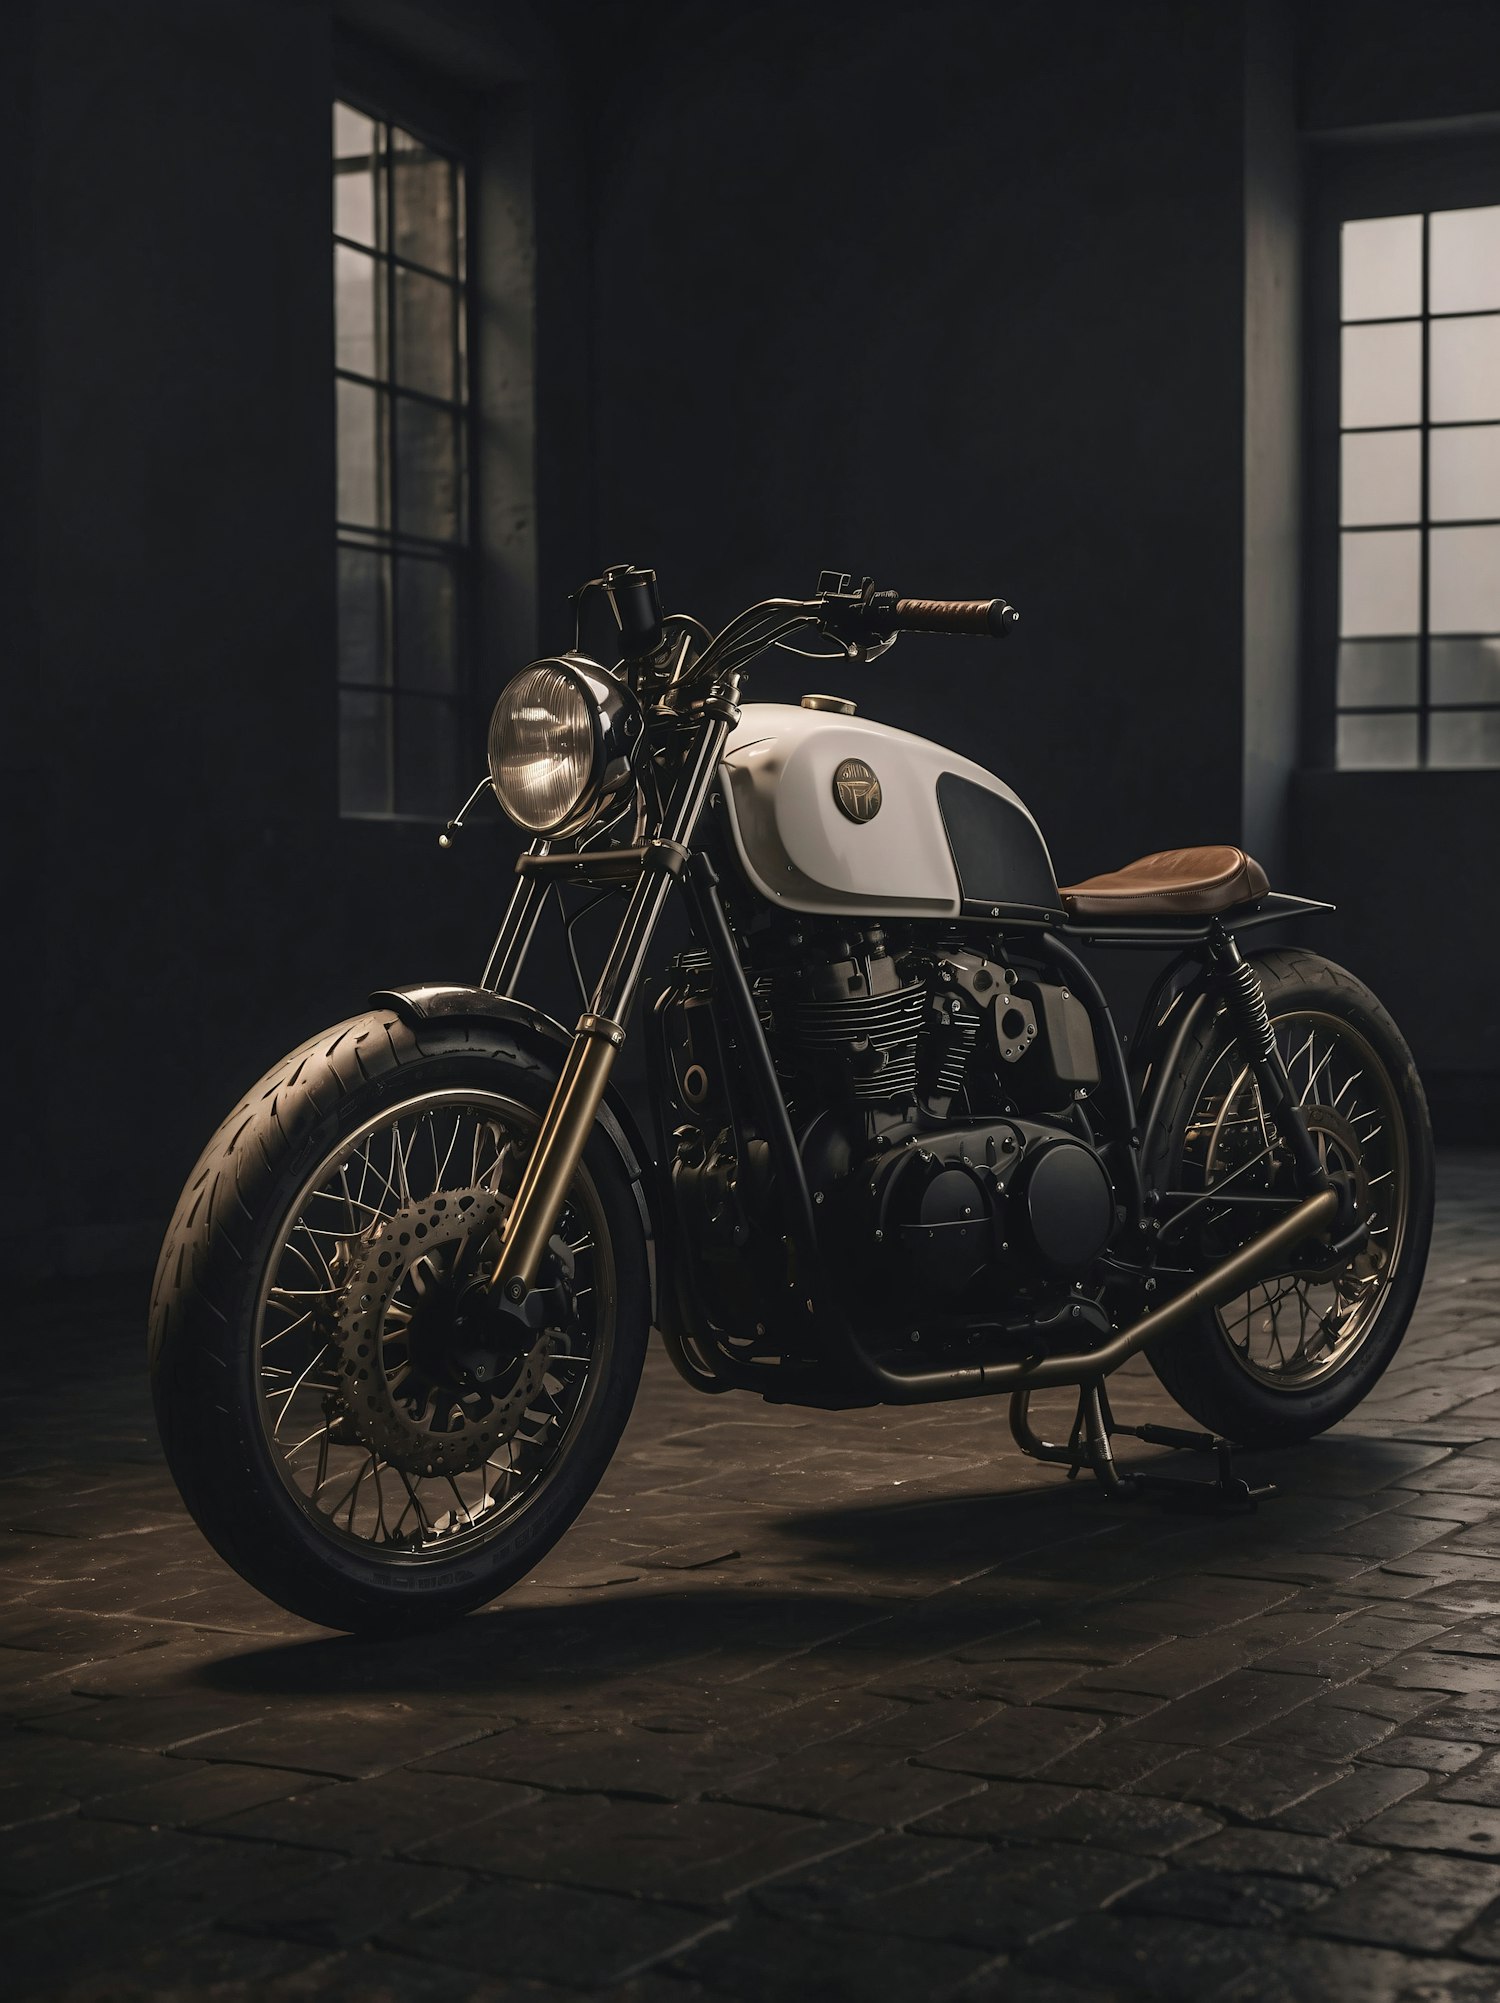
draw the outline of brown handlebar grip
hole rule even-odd
[[[989,637],[998,636],[1018,621],[1019,615],[1005,600],[945,601],[899,598],[894,609],[894,622],[899,631],[972,635]]]

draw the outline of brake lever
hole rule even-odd
[[[826,609],[819,629],[843,648],[847,657],[863,664],[877,659],[893,645],[898,635],[894,627],[883,629],[871,621],[872,602],[877,596],[872,578],[865,576],[856,584],[851,574],[824,571],[819,575],[817,595]]]

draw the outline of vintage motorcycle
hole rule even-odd
[[[451,1617],[489,1601],[535,1567],[596,1489],[629,1415],[652,1325],[690,1386],[830,1410],[1007,1393],[1015,1443],[1127,1496],[1155,1489],[1254,1505],[1228,1447],[1303,1441],[1349,1413],[1391,1361],[1415,1306],[1430,1237],[1434,1162],[1424,1096],[1404,1041],[1372,992],[1308,950],[1244,950],[1256,933],[1331,907],[1270,891],[1264,871],[1237,846],[1176,849],[1060,889],[1040,830],[1016,793],[977,764],[820,694],[791,705],[740,703],[750,661],[802,635],[819,657],[863,663],[905,633],[1002,635],[1017,616],[1005,601],[917,601],[829,572],[812,597],[757,603],[718,632],[660,607],[654,572],[619,565],[584,587],[613,611],[621,659],[609,668],[574,647],[523,669],[502,692],[489,727],[489,772],[449,831],[489,788],[531,842],[482,980],[377,993],[368,1011],[302,1044],[253,1087],[211,1140],[181,1196],[155,1276],[150,1357],[161,1438],[184,1499],[217,1550],[261,1591],[312,1622],[373,1633]],[[1143,1348],[1166,1389],[1208,1433],[1140,1426],[1138,1438],[1217,1453],[1218,1481],[1180,1485],[1116,1468],[1106,1379]],[[613,898],[620,914],[603,966],[571,1031],[519,998],[517,984],[547,906],[568,925]],[[653,1131],[644,1134],[611,1079],[665,907],[677,892],[693,929],[642,1007]],[[1080,947],[1154,949],[1163,968],[1128,1044]],[[1058,1385],[1079,1393],[1071,1437],[1050,1445],[1028,1416],[1033,1392]]]

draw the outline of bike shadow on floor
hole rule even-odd
[[[659,1682],[664,1712],[688,1691],[717,1692],[770,1674],[806,1678],[808,1692],[944,1657],[960,1681],[970,1650],[1003,1661],[1012,1635],[1019,1655],[1045,1653],[1049,1633],[1074,1632],[1082,1620],[1108,1623],[1110,1602],[1212,1571],[1330,1590],[1374,1561],[1330,1552],[1341,1530],[1390,1505],[1378,1492],[1441,1454],[1415,1443],[1344,1435],[1292,1451],[1245,1456],[1246,1474],[1282,1488],[1253,1514],[1219,1516],[1143,1503],[1114,1505],[1087,1481],[1050,1488],[857,1501],[819,1510],[754,1515],[757,1548],[744,1559],[669,1578],[623,1561],[606,1584],[572,1589],[566,1603],[504,1602],[437,1629],[381,1641],[318,1633],[226,1654],[198,1666],[193,1679],[202,1687],[257,1695],[514,1699],[523,1712],[544,1697],[564,1710],[611,1685]],[[1134,1464],[1178,1471],[1180,1458],[1157,1455]]]

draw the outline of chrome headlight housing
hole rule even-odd
[[[538,660],[517,674],[500,694],[489,726],[488,755],[492,787],[507,817],[532,836],[559,837],[577,833],[620,796],[634,775],[634,754],[642,734],[641,712],[627,687],[601,666],[581,654],[572,653]]]

